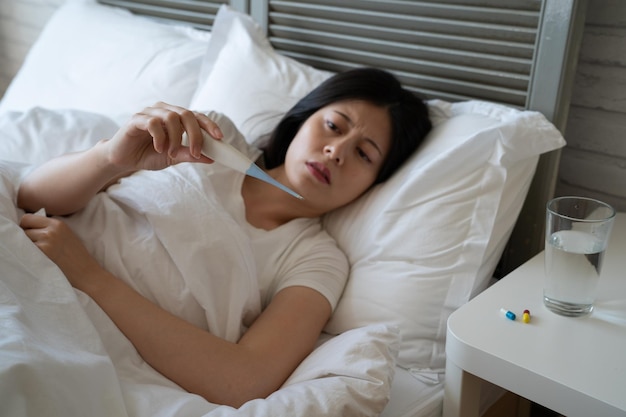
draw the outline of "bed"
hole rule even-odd
[[[441,415],[444,385],[446,320],[451,312],[542,248],[544,208],[553,191],[567,110],[584,9],[582,2],[558,0],[462,1],[231,1],[230,5],[201,0],[177,1],[68,0],[50,19],[0,103],[0,298],[0,402],[2,415],[228,416],[297,415],[420,417]],[[267,398],[251,401],[238,409],[211,404],[173,384],[148,366],[125,338],[89,298],[70,287],[59,270],[24,236],[17,224],[22,213],[15,205],[16,186],[29,169],[58,154],[85,148],[113,133],[130,115],[157,100],[221,114],[244,152],[254,152],[280,117],[296,101],[333,72],[364,65],[389,69],[408,87],[427,98],[434,126],[422,148],[387,182],[372,189],[358,201],[324,217],[324,226],[347,254],[352,270],[343,295],[316,348],[277,392]],[[193,273],[202,267],[186,253],[170,253],[170,257]],[[192,210],[175,191],[162,199],[175,211]],[[125,262],[146,264],[136,258],[148,248],[137,244]],[[104,237],[85,234],[83,238],[97,245]],[[165,266],[155,259],[149,265],[156,273]],[[145,195],[146,205],[158,197]]]

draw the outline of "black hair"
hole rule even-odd
[[[263,147],[266,168],[271,169],[284,163],[288,147],[302,125],[309,117],[320,109],[335,102],[347,100],[363,100],[388,110],[391,121],[392,133],[390,150],[375,180],[375,184],[385,181],[405,162],[421,143],[432,127],[427,107],[423,100],[410,91],[402,87],[398,79],[388,71],[372,68],[359,68],[339,73],[326,80],[304,97],[286,113],[273,132],[267,144]]]

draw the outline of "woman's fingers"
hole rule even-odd
[[[168,135],[160,119],[153,116],[142,113],[141,116],[145,117],[146,129],[147,131],[152,138],[153,148],[154,146],[155,151],[161,154],[165,151],[168,146]]]
[[[190,134],[197,135],[199,134],[200,129],[196,120],[192,112],[186,109],[172,106],[168,111],[164,119],[165,128],[169,141],[168,154],[170,158],[175,159],[181,146],[182,136],[183,132],[186,131]]]
[[[189,139],[189,152],[194,158],[199,159],[201,155],[202,144],[204,139],[201,130],[205,130],[213,137],[217,139],[222,139],[223,135],[218,125],[205,115],[201,113],[192,111],[182,107],[170,105],[166,103],[157,103],[152,107],[144,110],[144,114],[157,118],[157,120],[150,120],[149,134],[153,135],[156,150],[162,152],[167,148],[169,156],[174,159],[177,155],[178,151],[181,146],[183,132],[187,132]]]
[[[153,106],[145,108],[142,112],[135,114],[129,126],[119,134],[119,158],[130,158],[138,168],[160,169],[172,164],[182,162],[202,162],[209,163],[213,161],[201,154],[203,139],[202,129],[206,131],[216,139],[221,139],[223,135],[216,123],[203,114],[191,111],[184,108],[163,103],[157,103]],[[188,147],[182,147],[182,136],[185,131],[188,135],[189,140]],[[149,145],[160,156],[156,158],[149,149],[144,146]]]
[[[177,152],[180,147],[183,132],[187,133],[189,141],[188,145],[189,153],[194,159],[201,159],[201,152],[204,139],[203,130],[216,139],[221,139],[223,135],[217,124],[205,115],[201,113],[195,112],[175,106],[171,106],[167,108],[172,112],[169,117],[166,126],[170,140],[170,155],[173,159],[177,156]],[[174,117],[175,113],[179,117]]]
[[[223,134],[217,124],[204,114],[197,112],[193,112],[195,123],[192,125],[198,125],[199,129],[196,134],[196,131],[187,130],[189,138],[189,148],[193,157],[198,158],[203,158],[211,160],[201,155],[202,146],[205,139],[201,131],[204,131],[213,138],[207,140],[220,140],[223,138]]]
[[[213,138],[218,139],[223,139],[223,134],[220,129],[218,125],[206,115],[198,112],[194,112],[195,117],[202,128],[210,134]]]
[[[154,149],[159,153],[164,153],[166,150],[169,158],[174,158],[180,145],[183,129],[180,113],[182,113],[184,109],[176,106],[172,106],[165,103],[156,103],[154,106],[146,108],[139,114],[140,118],[137,122],[145,124],[145,130],[151,135]]]
[[[95,269],[99,267],[97,263],[89,253],[84,245],[77,235],[61,220],[54,218],[50,218],[29,214],[27,214],[22,217],[20,224],[28,238],[51,260],[61,269],[71,284],[76,286],[85,280],[90,278],[91,274],[87,273],[91,268]]]
[[[42,216],[28,213],[23,215],[20,221],[20,226],[24,229],[35,229],[42,228],[47,226],[49,222],[49,218]]]
[[[202,129],[201,125],[200,125],[195,113],[189,110],[182,109],[179,114],[183,131],[187,133],[189,140],[188,146],[190,155],[194,158],[197,159],[201,157],[201,152],[203,140]]]
[[[50,257],[49,251],[51,243],[55,239],[54,226],[54,222],[59,221],[47,217],[30,214],[25,214],[20,221],[20,226],[28,238],[47,255]]]

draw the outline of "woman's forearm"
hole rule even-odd
[[[147,108],[136,114],[109,140],[103,140],[87,151],[65,155],[43,164],[24,180],[18,193],[18,206],[32,213],[44,207],[49,214],[60,215],[70,214],[82,209],[94,195],[118,179],[140,169],[159,170],[180,162],[200,162],[211,163],[210,159],[200,153],[203,141],[202,128],[217,138],[223,137],[219,127],[205,115],[195,113],[180,107],[159,103],[153,107]],[[189,147],[181,147],[182,132],[189,134]]]
[[[83,208],[91,198],[113,180],[125,174],[121,170],[109,162],[107,156],[106,141],[101,141],[91,148],[82,152],[67,154],[49,161],[37,168],[25,178],[19,188],[17,202],[19,207],[31,212],[44,208],[48,214],[59,215],[71,214]]]
[[[162,374],[188,391],[202,396],[209,401],[237,407],[252,398],[265,397],[278,387],[266,385],[271,378],[254,378],[253,375],[267,371],[254,369],[265,362],[256,358],[256,353],[248,347],[226,341],[175,316],[149,301],[123,282],[104,270],[91,275],[90,283],[77,284],[77,287],[87,293],[107,314],[132,343],[145,361]]]

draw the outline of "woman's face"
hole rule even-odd
[[[289,183],[302,195],[307,203],[312,204],[314,209],[326,212],[351,202],[367,190],[374,182],[390,149],[392,131],[390,117],[387,110],[366,101],[358,100],[350,100],[335,103],[322,108],[312,115],[301,127],[289,147],[285,161],[285,172]]]

